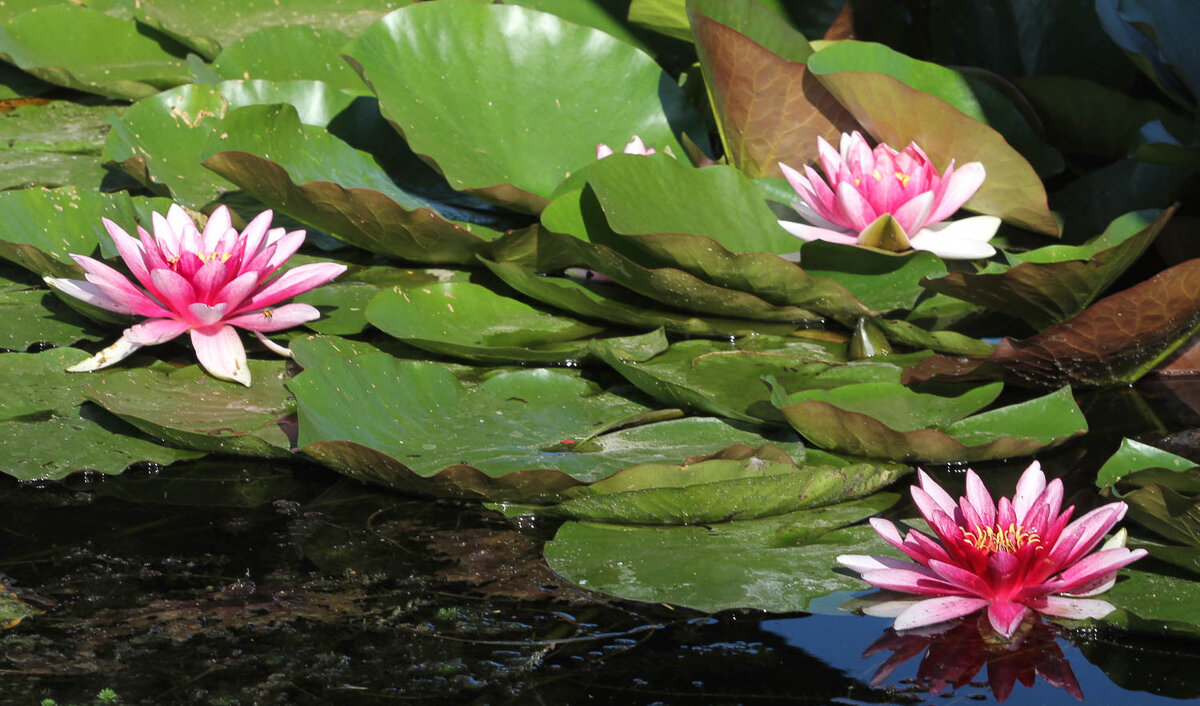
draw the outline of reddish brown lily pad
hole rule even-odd
[[[781,176],[778,161],[797,166],[817,159],[817,136],[823,137],[836,144],[841,133],[857,129],[858,123],[808,71],[804,61],[812,51],[802,36],[787,26],[783,19],[760,4],[750,3],[738,8],[748,12],[730,18],[729,4],[722,2],[693,3],[688,10],[696,47],[730,162],[751,177]],[[789,42],[772,42],[767,33],[788,36]]]
[[[1167,269],[1147,281],[1102,299],[1071,319],[1023,340],[1004,339],[990,357],[973,359],[932,356],[906,372],[905,382],[953,379],[992,373],[1000,375],[1008,382],[1026,387],[1047,388],[1068,384],[1079,387],[1100,387],[1133,383],[1154,368],[1193,336],[1200,327],[1200,257]]]

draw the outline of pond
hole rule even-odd
[[[4,485],[0,492],[0,527],[7,546],[0,569],[26,604],[46,611],[5,632],[3,671],[8,703],[91,704],[102,689],[112,689],[125,704],[644,703],[936,703],[996,700],[997,692],[1017,703],[1165,703],[1200,697],[1200,651],[1194,641],[1088,625],[1070,629],[1039,623],[1026,631],[1018,650],[969,621],[947,635],[896,637],[887,619],[831,613],[851,594],[830,596],[811,614],[725,611],[710,615],[671,606],[617,600],[579,588],[548,571],[541,553],[559,521],[507,518],[477,505],[408,497],[343,479],[314,466],[233,460],[136,467],[118,477],[75,475],[60,483]],[[1075,501],[1089,502],[1088,465],[1113,450],[1116,428],[1192,454],[1199,415],[1185,404],[1195,383],[1143,386],[1143,415],[1114,417],[1095,396],[1095,437],[1045,458],[1049,473],[1065,472]],[[1020,464],[990,465],[990,477],[1004,477]],[[961,481],[961,469],[940,471],[950,488]]]

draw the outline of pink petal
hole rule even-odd
[[[203,264],[191,279],[197,301],[209,303],[213,302],[216,292],[227,283],[227,266],[219,260],[214,259]]]
[[[996,508],[992,497],[983,482],[973,470],[968,469],[966,475],[966,496],[970,504],[979,514],[983,526],[994,526],[996,519]]]
[[[202,329],[192,329],[190,333],[193,346],[196,352],[199,364],[215,377],[240,383],[249,387],[252,381],[243,345],[236,331],[232,326],[223,325]]]
[[[970,614],[988,605],[987,601],[977,598],[958,596],[943,596],[922,601],[910,607],[897,617],[893,627],[897,630],[905,630],[944,622]]]
[[[103,289],[90,282],[46,277],[45,281],[63,294],[106,310],[122,314],[145,316],[171,316],[171,312],[161,308],[146,296],[142,295],[143,301],[128,298],[118,293]]]
[[[945,219],[952,215],[978,191],[986,177],[986,172],[982,164],[978,162],[971,162],[960,167],[956,170],[952,167],[948,168],[939,187],[939,198],[929,219],[929,223],[936,223]]]
[[[265,279],[298,250],[305,240],[306,233],[303,229],[287,233],[275,243],[276,250],[265,267],[260,272],[260,276]]]
[[[154,286],[154,293],[173,311],[181,315],[187,311],[187,306],[196,301],[195,292],[192,286],[184,277],[173,271],[164,269],[156,269],[151,271],[151,279]]]
[[[192,326],[199,327],[207,327],[222,321],[228,307],[224,304],[219,304],[212,306],[198,302],[188,306],[188,311],[190,315],[190,322]]]
[[[927,226],[909,238],[913,249],[931,252],[945,259],[980,259],[990,257],[996,253],[995,248],[987,242],[995,233],[1000,224],[1000,219],[990,216],[977,216],[953,221],[947,221]]]
[[[1030,600],[1028,603],[1029,607],[1038,612],[1043,614],[1072,619],[1096,619],[1103,618],[1115,609],[1113,605],[1103,600],[1080,598],[1067,598],[1056,596],[1047,596],[1040,599]]]
[[[931,560],[928,567],[947,582],[959,588],[955,593],[972,593],[982,598],[988,597],[992,594],[991,587],[981,577],[952,563]]]
[[[180,238],[166,218],[157,212],[151,214],[154,239],[163,257],[168,261],[177,259],[183,250]]]
[[[246,271],[245,265],[256,255],[262,246],[273,216],[273,212],[267,209],[251,220],[242,231],[239,243],[239,252],[234,255],[240,255],[240,260],[243,264],[239,274]]]
[[[1097,580],[1145,556],[1147,552],[1143,549],[1131,550],[1124,548],[1116,548],[1095,553],[1083,558],[1061,573],[1058,593],[1075,593],[1077,589],[1086,589]]]
[[[906,235],[920,232],[927,222],[933,206],[933,193],[926,191],[909,200],[891,213],[893,217],[899,224],[904,231]]]
[[[859,575],[865,581],[877,587],[907,593],[922,595],[953,595],[964,594],[968,592],[957,585],[938,576],[926,567],[913,563],[906,562],[900,567],[866,571]]]
[[[201,237],[202,251],[206,253],[218,252],[218,245],[232,227],[231,217],[226,206],[220,205],[209,217]]]
[[[179,204],[172,204],[167,213],[166,220],[172,230],[178,237],[180,250],[195,253],[200,251],[202,246],[200,234],[193,220]]]
[[[91,372],[108,367],[126,358],[142,346],[131,341],[123,335],[114,343],[87,359],[66,368],[66,372]]]
[[[1022,604],[1002,601],[989,604],[988,609],[988,615],[989,621],[996,632],[1007,638],[1012,636],[1028,611],[1027,607]]]
[[[854,185],[847,181],[843,181],[838,184],[835,192],[837,209],[842,218],[833,220],[842,220],[855,230],[860,232],[873,222],[879,216]]]
[[[1018,482],[1012,500],[1012,504],[1019,522],[1023,521],[1032,506],[1034,501],[1039,498],[1046,487],[1046,479],[1039,462],[1035,460],[1030,465],[1023,473]]]
[[[258,272],[246,272],[225,284],[216,294],[213,301],[226,304],[231,312],[239,310],[242,302],[254,289],[259,283]]]
[[[236,313],[265,307],[327,283],[345,271],[346,266],[338,263],[323,262],[303,265],[293,268],[254,294]]]
[[[145,287],[149,287],[149,267],[146,261],[145,252],[141,243],[130,235],[119,226],[107,218],[102,218],[102,223],[112,239],[123,261],[137,280]]]
[[[311,305],[300,303],[293,303],[275,308],[269,308],[232,317],[226,320],[226,324],[254,331],[268,332],[286,329],[310,321],[318,319],[320,315],[319,311]]]
[[[164,318],[162,319],[151,319],[133,326],[126,330],[123,335],[132,342],[142,346],[161,344],[173,339],[188,330],[189,326],[187,322],[174,318]]]
[[[818,227],[792,221],[779,220],[779,225],[793,235],[807,241],[820,240],[851,245],[857,244],[858,240],[857,234]]]
[[[957,502],[930,476],[922,469],[918,468],[918,474],[919,486],[924,492],[929,500],[949,516],[953,516],[957,507]]]

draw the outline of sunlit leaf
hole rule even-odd
[[[455,1],[416,4],[388,15],[347,48],[346,53],[379,97],[382,111],[415,151],[433,161],[455,189],[474,191],[489,199],[528,212],[540,212],[570,175],[593,163],[598,142],[621,146],[637,134],[649,145],[681,155],[686,153],[674,134],[686,130],[698,144],[705,141],[698,117],[685,103],[681,91],[648,56],[610,35],[526,8]],[[455,77],[472,82],[472,90],[461,90]]]

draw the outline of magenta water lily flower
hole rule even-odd
[[[918,145],[911,143],[900,153],[883,143],[872,150],[860,133],[842,134],[840,150],[836,150],[823,138],[818,138],[819,155],[826,178],[805,164],[803,174],[783,163],[778,164],[800,199],[792,205],[807,223],[779,221],[786,230],[805,240],[823,240],[846,244],[867,245],[897,251],[912,249],[929,251],[948,259],[970,259],[990,257],[996,250],[988,243],[1001,222],[994,216],[978,216],[952,221],[947,221],[981,186],[987,173],[980,162],[972,162],[956,168],[953,161],[941,175]]]
[[[643,156],[656,154],[655,148],[648,148],[639,136],[634,135],[630,141],[623,149],[624,154],[642,155]],[[606,144],[601,143],[596,146],[596,155],[597,159],[602,159],[612,155],[615,152]]]
[[[1103,617],[1115,608],[1106,601],[1090,598],[1108,590],[1115,583],[1117,570],[1146,555],[1145,549],[1130,550],[1124,547],[1125,531],[1119,532],[1098,551],[1094,552],[1106,533],[1125,515],[1126,505],[1120,501],[1105,505],[1068,524],[1074,507],[1061,511],[1064,487],[1058,478],[1048,483],[1037,461],[1022,474],[1012,499],[1003,498],[996,504],[975,472],[967,470],[966,495],[957,502],[923,471],[919,471],[919,486],[912,487],[912,498],[937,539],[913,530],[903,537],[892,522],[874,517],[870,523],[885,540],[909,557],[911,561],[882,556],[842,555],[837,562],[859,573],[862,579],[878,587],[923,597],[891,606],[897,631],[945,622],[985,608],[992,628],[1009,638],[1030,610],[1047,615],[1078,619]]]
[[[115,269],[91,257],[70,255],[84,269],[86,280],[46,278],[48,283],[63,293],[109,311],[148,318],[126,330],[115,344],[67,370],[74,372],[88,372],[111,366],[143,346],[160,344],[188,332],[200,364],[214,377],[251,385],[245,350],[234,327],[253,331],[264,345],[283,356],[291,351],[270,341],[262,333],[282,330],[320,317],[312,305],[297,303],[276,306],[279,302],[328,282],[346,270],[344,265],[326,262],[301,265],[276,276],[276,271],[303,244],[305,232],[271,228],[272,211],[262,212],[240,232],[233,228],[228,210],[222,205],[212,213],[202,233],[179,205],[172,205],[166,216],[153,213],[153,236],[139,226],[137,240],[107,218],[102,222],[141,289]]]

